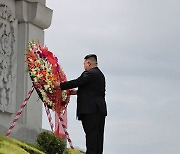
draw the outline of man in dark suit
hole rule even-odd
[[[76,79],[61,83],[56,82],[54,87],[59,87],[60,85],[61,90],[63,90],[70,89],[78,87],[78,91],[72,90],[71,90],[71,94],[77,94],[77,115],[78,119],[82,121],[82,125],[85,133],[86,135],[86,145],[87,149],[86,154],[102,154],[103,152],[103,142],[104,134],[105,118],[107,115],[107,111],[105,99],[105,78],[103,74],[97,66],[97,56],[94,54],[89,54],[91,55],[87,55],[84,59],[84,67],[85,71],[81,74],[81,76]]]

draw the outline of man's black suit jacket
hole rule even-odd
[[[67,81],[60,84],[61,89],[64,90],[78,87],[77,96],[77,116],[80,117],[80,115],[87,114],[96,113],[100,112],[101,113],[105,116],[107,115],[107,109],[105,99],[105,78],[103,74],[98,67],[96,67],[84,72],[81,75],[81,76],[74,80]]]

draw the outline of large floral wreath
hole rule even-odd
[[[63,82],[67,80],[65,75],[58,63],[58,59],[53,54],[53,53],[48,50],[48,48],[43,46],[36,42],[32,41],[28,43],[28,47],[26,55],[26,62],[28,65],[28,71],[33,83],[33,85],[35,88],[42,101],[46,103],[49,108],[55,110],[56,110],[57,107],[62,113],[64,111],[66,107],[70,97],[69,92],[68,90],[64,90],[60,91],[60,89],[55,89],[54,84],[55,81]]]

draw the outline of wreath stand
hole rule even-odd
[[[60,135],[56,132],[58,131],[59,133],[59,129],[60,123],[65,133],[66,137],[71,149],[74,149],[74,147],[73,147],[71,139],[70,139],[68,131],[61,114],[57,111],[55,109],[55,114],[57,115],[55,121],[56,121],[55,123],[55,127],[56,131],[54,131],[54,125],[52,121],[52,117],[50,111],[45,102],[43,102],[45,109],[48,119],[51,129],[51,131],[57,135]],[[4,135],[8,137],[10,134],[12,130],[17,122],[19,118],[22,113],[23,109],[26,107],[27,103],[31,96],[35,88],[34,87],[33,85],[30,91],[29,91],[27,96],[24,100],[24,101],[21,106],[15,117],[6,134]],[[60,101],[59,99],[58,103]],[[57,118],[58,116],[58,120]]]

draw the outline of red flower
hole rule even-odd
[[[44,70],[40,70],[40,74],[42,74],[44,76],[46,73],[46,71]]]
[[[33,61],[36,60],[36,56],[33,52],[32,54],[26,54],[26,58],[28,59],[32,59]]]
[[[40,67],[42,65],[39,63],[37,63],[37,67]]]
[[[28,66],[29,66],[30,69],[36,68],[35,67],[33,62],[29,62]]]
[[[45,79],[47,79],[43,76],[42,75],[41,80],[45,81]],[[45,84],[47,83],[45,82],[45,83],[43,82]]]

